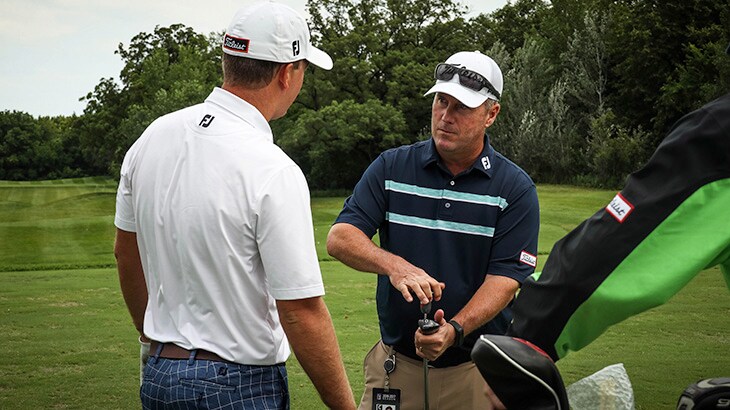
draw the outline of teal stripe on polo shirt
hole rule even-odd
[[[389,222],[404,225],[436,230],[440,230],[468,234],[493,237],[494,233],[494,227],[481,226],[472,224],[462,223],[440,220],[429,219],[386,212],[386,218]]]
[[[442,189],[427,188],[409,184],[402,183],[391,180],[385,180],[385,189],[396,192],[430,198],[439,199],[447,199],[456,201],[472,203],[493,206],[497,206],[503,210],[508,206],[507,202],[504,198],[487,195],[474,194]]]

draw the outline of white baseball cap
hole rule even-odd
[[[499,100],[503,87],[503,78],[501,70],[494,60],[478,51],[471,52],[458,52],[447,59],[445,64],[455,67],[451,78],[443,80],[437,78],[435,85],[424,94],[441,93],[447,94],[457,99],[465,105],[471,108],[477,107],[484,103],[487,99]],[[493,90],[489,91],[488,87],[484,87],[477,91],[461,84],[461,78],[459,72],[462,68],[480,75],[489,82]]]
[[[288,63],[304,59],[321,68],[327,70],[331,69],[333,65],[332,59],[328,54],[312,45],[310,31],[304,18],[291,7],[271,1],[264,1],[239,9],[236,13],[227,29],[223,39],[223,52],[231,55],[281,63]]]

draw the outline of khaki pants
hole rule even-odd
[[[490,409],[501,408],[501,402],[497,408],[492,403],[491,397],[498,401],[493,393],[484,380],[473,362],[446,368],[429,368],[429,404],[431,410],[441,410]],[[396,368],[390,375],[389,386],[393,389],[400,389],[401,405],[400,410],[424,410],[424,387],[423,362],[395,353]],[[383,344],[381,339],[370,351],[365,357],[364,364],[365,389],[358,410],[372,410],[372,388],[383,388],[385,383],[385,373],[383,365],[388,355],[388,347]]]

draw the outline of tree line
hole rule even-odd
[[[501,112],[489,134],[494,147],[517,163],[539,183],[566,183],[605,187],[620,186],[627,174],[642,166],[677,118],[730,90],[730,58],[724,53],[730,39],[730,0],[553,0],[516,0],[493,12],[468,18],[466,8],[456,0],[309,0],[307,5],[314,42],[332,56],[336,64],[330,72],[310,67],[300,95],[285,117],[271,123],[277,143],[303,168],[312,189],[351,189],[371,161],[385,149],[429,138],[431,98],[422,95],[433,84],[433,67],[458,51],[480,50],[499,63],[505,78]],[[124,153],[148,125],[160,115],[203,101],[213,87],[221,85],[220,33],[201,34],[183,25],[172,25],[134,36],[128,45],[120,44],[116,52],[124,63],[118,79],[104,78],[82,99],[87,104],[82,115],[43,117],[8,110],[0,112],[0,180],[29,180],[102,175],[117,176]]]

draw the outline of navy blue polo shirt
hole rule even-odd
[[[441,300],[433,303],[431,315],[438,309],[443,309],[447,321],[462,309],[482,284],[487,273],[510,277],[520,283],[534,271],[539,225],[539,207],[534,183],[523,170],[493,149],[485,134],[485,147],[471,168],[454,177],[441,162],[432,139],[389,150],[381,154],[366,170],[335,222],[352,224],[371,238],[378,232],[381,247],[402,257],[446,285]],[[392,287],[387,276],[379,274],[376,297],[381,334],[384,344],[395,346],[397,352],[421,360],[415,353],[414,338],[418,319],[422,317],[418,300],[408,304],[399,291]],[[512,318],[511,311],[507,308],[491,321],[467,336],[465,346],[471,346],[480,334],[504,334]],[[449,348],[433,365],[439,367],[456,365],[470,360],[470,348]]]

